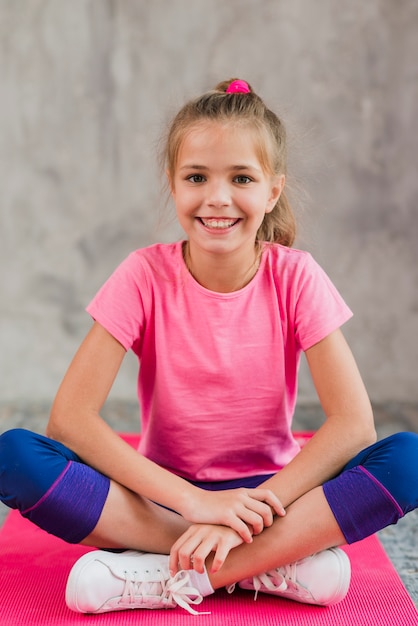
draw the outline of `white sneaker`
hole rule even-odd
[[[66,604],[72,611],[83,613],[99,613],[122,610],[143,608],[147,609],[174,608],[178,605],[193,614],[199,614],[189,605],[202,603],[203,597],[199,591],[191,586],[189,572],[180,570],[173,578],[169,575],[168,561],[169,557],[165,555],[143,553],[135,551],[128,551],[117,554],[105,551],[96,550],[83,555],[73,566],[68,579],[66,590]]]
[[[259,592],[275,595],[303,603],[319,605],[330,605],[335,604],[343,600],[349,589],[351,570],[350,562],[345,552],[337,548],[332,548],[317,553],[312,556],[296,562],[239,582],[238,586],[243,589],[255,590],[255,598]]]

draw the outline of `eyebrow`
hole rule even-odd
[[[246,170],[257,171],[261,171],[260,169],[251,165],[242,164],[238,165],[238,164],[228,168],[232,171],[241,171]],[[208,169],[206,166],[197,164],[186,164],[181,167],[180,170],[185,170],[192,169],[200,171],[203,171]]]

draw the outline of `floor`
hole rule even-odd
[[[388,555],[395,567],[414,602],[418,608],[418,509],[405,516],[396,526],[391,526],[379,532],[379,537]],[[379,439],[398,431],[407,430],[418,432],[418,405],[394,402],[374,407],[377,430]],[[17,403],[0,406],[0,433],[10,428],[23,427],[42,433],[45,429],[49,407],[42,404]],[[109,424],[120,432],[135,432],[139,425],[137,404],[116,401],[108,403],[104,408],[102,415]],[[294,430],[314,430],[320,425],[322,418],[320,409],[316,406],[302,406],[297,408],[294,423]],[[0,525],[2,524],[8,510],[4,505],[0,503]]]

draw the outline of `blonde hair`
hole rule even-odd
[[[186,103],[175,116],[169,128],[163,158],[170,177],[174,177],[179,151],[186,134],[191,128],[206,120],[224,123],[232,122],[255,129],[259,159],[263,169],[273,175],[286,174],[287,156],[286,132],[283,124],[276,114],[269,109],[249,85],[249,93],[227,93],[228,86],[237,79],[231,79],[220,83],[212,90],[205,93],[201,96]],[[296,235],[296,220],[284,190],[283,190],[273,210],[266,214],[257,234],[257,240],[280,244],[291,247]]]

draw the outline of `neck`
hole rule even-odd
[[[209,290],[222,293],[227,293],[237,291],[243,288],[250,282],[257,272],[261,258],[261,247],[256,243],[250,254],[224,257],[221,255],[204,255],[198,254],[192,250],[188,241],[183,243],[183,257],[186,265],[189,271],[195,280],[204,287]]]

